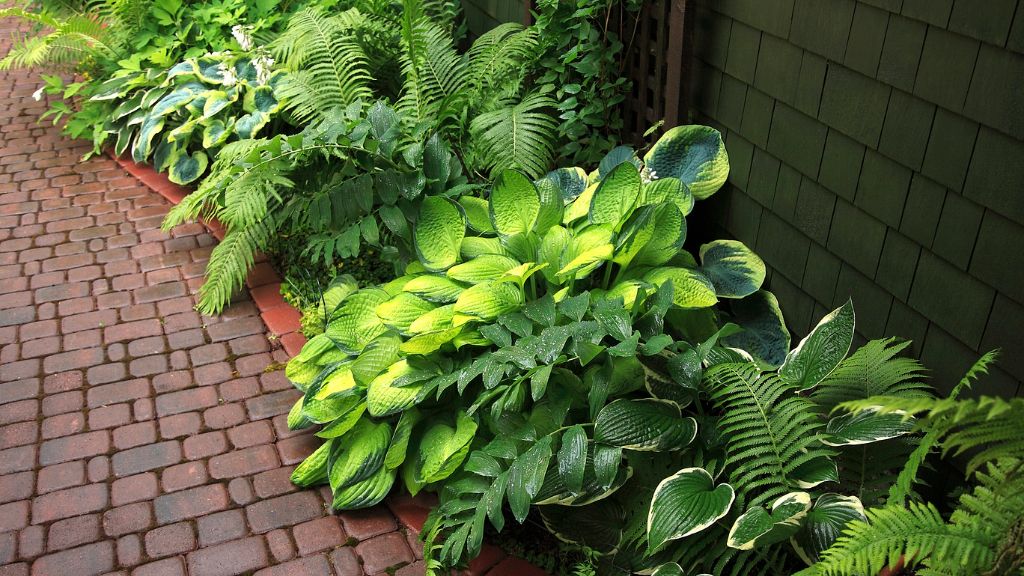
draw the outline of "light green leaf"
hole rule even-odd
[[[494,233],[494,228],[490,220],[488,201],[483,199],[469,196],[463,196],[458,201],[464,211],[469,226],[474,230],[481,233]]]
[[[742,243],[734,240],[718,240],[702,245],[699,253],[702,264],[701,270],[711,281],[719,298],[743,298],[756,292],[763,283],[766,275],[766,267],[759,257]]]
[[[518,261],[510,257],[494,254],[485,254],[463,263],[452,267],[445,273],[448,277],[454,280],[471,284],[475,284],[486,281],[498,279],[508,271],[520,265]]]
[[[517,310],[521,307],[525,299],[522,289],[516,285],[505,282],[498,283],[484,282],[470,287],[461,294],[455,304],[455,313],[479,320],[489,320],[494,319],[503,314]],[[454,323],[458,324],[457,319]]]
[[[748,510],[735,521],[729,533],[727,546],[741,550],[748,550],[782,541],[795,534],[800,527],[801,522],[811,508],[810,495],[805,492],[793,492],[779,498],[771,505],[771,512],[760,506],[756,506]]]
[[[437,482],[446,478],[456,471],[468,455],[471,443],[475,437],[477,429],[477,422],[464,412],[459,412],[455,429],[442,422],[434,423],[423,435],[420,444],[417,481],[426,484]]]
[[[452,341],[463,332],[463,326],[456,326],[437,331],[421,333],[414,336],[403,342],[400,348],[403,353],[411,355],[426,355],[436,351],[445,344]]]
[[[373,380],[368,386],[366,403],[369,414],[375,417],[382,417],[391,415],[410,408],[416,404],[419,391],[423,381],[434,375],[417,369],[409,365],[406,359],[402,359],[391,366],[385,372]],[[402,386],[395,386],[396,382],[399,378],[408,379],[412,383]]]
[[[345,398],[342,404],[344,408],[332,421],[316,433],[317,437],[328,439],[335,438],[345,435],[348,432],[357,424],[365,411],[366,406],[360,397],[350,396]]]
[[[498,238],[486,238],[470,236],[463,239],[460,248],[460,253],[463,260],[470,260],[484,254],[497,254],[511,256],[510,252],[504,247]]]
[[[325,333],[332,340],[350,351],[357,352],[375,338],[386,332],[387,328],[376,313],[377,306],[390,298],[389,294],[383,290],[374,288],[360,290],[345,299],[338,310],[334,312],[330,320]]]
[[[818,561],[821,553],[832,545],[849,522],[856,520],[866,521],[863,505],[856,496],[845,496],[833,493],[826,493],[819,496],[803,521],[799,531],[791,537],[790,541],[798,555],[810,565]]]
[[[536,188],[530,180],[523,174],[513,170],[504,170],[495,182],[490,197],[490,216],[493,227],[500,235],[505,236],[529,232],[533,229],[540,211],[540,197]]]
[[[412,408],[402,412],[397,424],[385,457],[384,466],[388,469],[395,469],[402,465],[406,459],[410,439],[414,428],[421,419],[421,414],[417,409]]]
[[[595,422],[594,437],[595,442],[637,451],[673,451],[681,449],[690,444],[695,437],[697,429],[696,422],[693,418],[682,418],[678,404],[654,399],[642,399],[638,400],[618,399],[603,407],[598,414]]]
[[[779,370],[779,375],[795,385],[802,391],[813,388],[823,379],[830,374],[846,355],[852,343],[855,323],[855,317],[852,302],[848,300],[844,305],[824,317],[812,331],[787,356]]]
[[[332,449],[329,459],[330,463],[329,478],[332,490],[336,493],[340,490],[369,478],[382,467],[391,436],[390,426],[385,423],[374,423],[368,419],[361,419],[345,436],[343,440],[338,440],[332,443]]]
[[[822,442],[831,446],[841,446],[862,445],[885,440],[908,434],[914,430],[914,421],[901,411],[897,411],[881,414],[876,410],[869,409],[854,413],[841,414],[830,419],[827,424]]]
[[[434,309],[435,305],[410,293],[402,292],[378,305],[375,312],[384,324],[404,334],[409,333],[410,326],[417,318]]]
[[[692,211],[695,203],[695,199],[689,189],[685,187],[678,178],[669,177],[665,178],[659,178],[643,185],[641,190],[641,194],[638,205],[654,205],[667,202],[675,204],[684,216],[689,215]]]
[[[727,179],[729,171],[729,161],[725,146],[718,131],[710,127],[697,125],[673,127],[661,137],[644,157],[646,167],[653,172],[652,176],[657,178],[672,177],[678,178],[692,193],[695,198],[699,200],[709,197],[721,187]]]
[[[628,217],[634,208],[640,193],[641,182],[639,172],[631,163],[622,163],[612,170],[610,174],[604,177],[594,192],[591,202],[589,216],[591,222],[597,224],[611,224],[617,230]]]
[[[462,241],[465,236],[465,224],[461,213],[454,203],[442,197],[428,197],[423,200],[414,232],[417,255],[420,261],[429,271],[443,271],[456,263]]]
[[[367,384],[395,362],[399,361],[398,350],[401,339],[391,331],[376,337],[363,348],[358,357],[351,363],[351,370],[354,380],[361,384]]]
[[[666,267],[651,269],[642,279],[658,286],[671,281],[673,289],[673,301],[674,305],[684,309],[695,309],[711,307],[718,302],[714,287],[708,279],[698,271],[686,268]]]
[[[423,314],[413,321],[408,330],[409,334],[420,334],[445,330],[452,327],[452,322],[454,315],[454,306],[449,304],[431,310]]]
[[[332,507],[339,510],[352,510],[372,507],[380,503],[390,491],[395,479],[396,474],[395,470],[390,470],[382,466],[373,476],[339,491],[335,491]]]
[[[683,469],[663,480],[656,487],[649,511],[647,523],[648,548],[653,551],[660,549],[667,542],[683,538],[704,530],[728,513],[735,498],[734,489],[728,484],[720,484],[716,486],[712,477],[705,469],[693,467]]]
[[[329,440],[322,444],[300,464],[291,474],[290,479],[293,483],[300,487],[309,487],[327,480],[328,478],[328,459],[332,446],[333,441]]]

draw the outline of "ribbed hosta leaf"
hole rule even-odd
[[[415,405],[420,387],[420,383],[434,374],[413,368],[404,359],[394,364],[385,372],[373,380],[368,387],[366,403],[369,414],[376,417],[383,417],[403,411]],[[406,384],[402,386],[396,386],[396,380],[402,378]]]
[[[368,419],[361,419],[345,436],[343,440],[335,441],[329,459],[330,465],[329,478],[332,489],[335,493],[370,477],[382,467],[391,436],[391,427],[385,423],[374,423]]]
[[[444,304],[454,302],[466,287],[446,277],[426,274],[414,278],[405,283],[402,290],[434,303]]]
[[[485,233],[494,233],[494,228],[490,220],[488,201],[480,198],[469,196],[464,196],[458,200],[466,216],[467,222],[471,228],[478,232]]]
[[[805,492],[794,492],[782,496],[772,503],[770,511],[760,506],[753,507],[736,519],[729,533],[727,546],[743,550],[750,550],[762,546],[782,541],[788,538],[798,530],[801,522],[811,507],[810,495]]]
[[[446,273],[450,279],[471,284],[475,284],[486,281],[498,279],[506,272],[520,265],[518,261],[507,256],[492,254],[485,254],[463,263],[452,267]]]
[[[414,408],[403,411],[397,424],[385,457],[384,466],[389,469],[396,469],[404,463],[407,457],[407,452],[410,439],[414,428],[421,419],[421,414],[417,409]]]
[[[559,473],[567,489],[574,494],[581,492],[587,460],[587,449],[588,439],[585,432],[581,426],[577,425],[569,428],[562,434],[561,446],[558,453],[558,463]]]
[[[711,281],[719,297],[728,298],[743,298],[756,292],[765,280],[766,268],[762,260],[752,251],[742,243],[734,240],[717,240],[710,243],[702,245],[699,252],[702,264],[701,270]]]
[[[612,224],[616,229],[627,218],[634,208],[640,193],[641,179],[636,167],[629,163],[622,163],[612,170],[600,183],[595,191],[591,201],[589,216],[591,222],[597,224]]]
[[[462,240],[465,235],[465,225],[461,212],[451,201],[441,197],[428,197],[423,200],[415,227],[415,244],[419,260],[428,270],[435,271],[444,270],[455,264],[458,258]]]
[[[651,399],[634,400],[618,399],[605,406],[598,414],[595,422],[594,437],[596,442],[632,450],[649,451],[679,450],[688,445],[696,435],[696,421],[692,418],[683,418],[676,403]]]
[[[650,270],[643,279],[658,286],[666,282],[671,282],[673,287],[673,301],[676,306],[686,309],[695,309],[712,307],[718,301],[714,287],[707,277],[695,270],[685,268],[661,267]]]
[[[377,315],[384,324],[403,333],[408,333],[411,325],[416,319],[434,309],[435,305],[410,293],[403,292],[378,305],[375,310]]]
[[[707,198],[719,189],[727,179],[729,171],[729,161],[725,146],[718,131],[706,126],[690,125],[676,127],[666,132],[654,145],[644,158],[646,166],[657,178],[670,177],[679,178],[690,190],[695,198],[699,200]]]
[[[358,351],[373,339],[387,331],[387,329],[375,311],[378,305],[389,299],[388,293],[380,289],[363,289],[346,298],[339,309],[332,316],[325,333],[330,338],[349,350]]]
[[[461,294],[455,304],[455,313],[481,320],[491,320],[507,312],[514,311],[521,307],[524,301],[524,296],[522,291],[518,286],[505,282],[500,283],[486,282],[472,286]]]
[[[824,317],[813,330],[787,356],[779,371],[779,375],[794,384],[801,390],[811,389],[832,372],[845,357],[851,346],[854,332],[855,318],[852,302],[848,300],[844,305]]]
[[[826,493],[819,496],[803,521],[800,530],[792,536],[790,541],[798,555],[809,564],[817,562],[821,553],[832,545],[848,523],[854,520],[867,521],[861,500],[854,496],[844,496],[833,493]]]
[[[490,197],[490,215],[493,226],[500,235],[507,236],[528,232],[532,230],[540,210],[540,199],[538,191],[531,181],[522,173],[512,170],[503,171],[494,184]]]
[[[713,477],[703,468],[685,468],[660,482],[655,490],[647,521],[647,537],[649,550],[656,550],[662,547],[666,542],[686,537],[706,529],[728,513],[735,497],[734,489],[728,484],[720,484],[716,486]]]
[[[912,432],[914,428],[914,420],[899,412],[880,414],[872,410],[866,410],[856,413],[847,413],[832,417],[826,425],[824,443],[833,446],[843,446],[867,444],[901,436]]]
[[[367,508],[374,506],[381,502],[390,491],[395,479],[396,471],[381,466],[374,475],[360,482],[338,491],[334,491],[334,496],[332,507],[339,510],[349,510]]]

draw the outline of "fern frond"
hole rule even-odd
[[[113,59],[118,57],[117,43],[115,39],[116,27],[112,28],[109,24],[94,15],[84,14],[71,14],[64,18],[59,17],[44,10],[37,13],[17,8],[0,9],[0,18],[15,17],[40,25],[51,31],[41,35],[15,35],[10,49],[5,57],[0,60],[0,70],[17,67],[24,68],[47,65],[52,66],[68,65],[87,55]]]
[[[898,342],[895,338],[874,340],[867,343],[841,362],[833,372],[824,379],[814,391],[811,397],[826,413],[842,402],[884,395],[897,396],[929,396],[929,387],[921,380],[925,374],[925,368],[915,359],[897,356],[910,345],[909,341]]]
[[[259,222],[247,228],[229,230],[222,241],[212,250],[206,270],[206,279],[200,290],[200,297],[197,308],[204,314],[214,315],[219,314],[230,301],[232,297],[243,285],[249,270],[253,267],[256,254],[264,249],[270,236],[270,226],[264,222]]]
[[[419,1],[405,0],[402,27],[403,52],[401,56],[402,71],[404,78],[403,92],[396,107],[417,122],[429,121],[436,126],[443,125],[452,115],[457,115],[466,96],[462,89],[469,83],[466,65],[456,49],[451,34],[424,15]]]
[[[478,115],[471,121],[470,131],[477,162],[482,169],[488,170],[513,168],[521,170],[532,178],[538,178],[547,172],[554,158],[554,144],[557,137],[558,121],[549,111],[557,105],[548,95],[534,92],[515,104],[510,102],[499,109]]]
[[[515,23],[504,23],[482,34],[473,44],[467,54],[469,65],[469,79],[477,95],[491,86],[503,84],[511,81],[517,84],[523,70],[528,67],[524,64],[536,58],[538,48],[537,31]]]

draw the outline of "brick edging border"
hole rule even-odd
[[[285,301],[280,292],[282,279],[267,261],[257,263],[246,279],[246,284],[267,328],[278,337],[289,358],[297,355],[307,340],[300,331],[301,313]],[[469,576],[547,576],[546,572],[517,557],[508,556],[499,548],[491,544],[484,544],[481,554],[471,562],[465,573]],[[118,156],[110,149],[105,152],[123,169],[175,206],[191,192],[191,188],[170,182],[166,175],[156,171],[150,166],[137,163],[131,159]],[[390,496],[386,501],[386,505],[405,528],[420,532],[435,501],[425,495],[414,497],[404,494]],[[204,219],[200,222],[219,240],[223,240],[226,228],[216,219]]]

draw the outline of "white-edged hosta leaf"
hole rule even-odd
[[[448,278],[462,282],[473,284],[498,279],[506,272],[520,265],[518,261],[510,257],[494,254],[485,254],[463,263],[451,267],[446,273]]]
[[[727,546],[741,550],[751,550],[756,547],[776,543],[784,540],[796,533],[811,507],[811,498],[807,492],[792,492],[778,498],[772,505],[770,511],[760,506],[752,507],[736,519],[729,533]]]
[[[625,522],[625,512],[620,504],[606,498],[591,505],[578,507],[562,506],[539,506],[542,519],[549,532],[562,541],[585,546],[603,553],[612,553],[617,549],[620,543]]]
[[[779,370],[779,375],[793,384],[801,391],[811,389],[832,372],[845,357],[852,343],[855,323],[855,317],[852,302],[848,300],[844,305],[824,317],[810,333],[787,356]]]
[[[731,302],[732,321],[741,327],[742,331],[728,336],[722,339],[723,345],[745,350],[760,363],[772,368],[781,365],[789,351],[791,337],[776,297],[768,291],[760,290],[746,297]]]
[[[501,236],[509,236],[531,231],[535,225],[540,209],[540,199],[538,191],[531,181],[522,173],[512,170],[504,170],[495,181],[489,200],[490,206],[490,216],[493,227]]]
[[[882,441],[904,435],[914,431],[914,421],[903,412],[897,411],[883,414],[879,414],[877,410],[865,410],[857,413],[845,413],[831,418],[826,425],[823,443],[833,446],[842,446],[859,445]]]
[[[642,451],[664,451],[681,449],[691,443],[695,436],[697,429],[696,422],[693,418],[681,416],[679,407],[675,403],[653,399],[632,400],[623,398],[615,400],[602,408],[595,421],[594,436],[595,442],[626,449]]]
[[[408,333],[411,325],[417,318],[434,309],[435,305],[410,293],[402,292],[377,306],[375,312],[384,324],[402,333]]]
[[[710,196],[724,184],[729,174],[729,161],[725,146],[720,133],[713,128],[697,125],[688,125],[671,128],[657,141],[644,158],[645,164],[655,178],[675,177],[687,186],[697,200],[702,200]]]
[[[622,163],[613,169],[607,176],[603,178],[594,192],[591,202],[589,214],[590,223],[599,224],[610,224],[617,229],[628,218],[635,206],[640,193],[641,181],[639,173],[636,167],[630,163]]]
[[[845,496],[833,493],[826,493],[819,496],[803,521],[799,531],[791,537],[790,541],[798,555],[809,565],[818,561],[821,553],[833,544],[847,524],[854,520],[866,521],[863,504],[856,496]]]
[[[756,292],[763,284],[766,274],[765,262],[741,242],[733,240],[717,240],[700,247],[699,253],[702,264],[701,270],[711,281],[719,297],[728,298],[743,298]]]
[[[462,214],[453,202],[443,197],[430,196],[423,199],[414,231],[415,245],[418,258],[427,269],[433,271],[443,271],[457,262],[462,241],[465,236],[465,225]]]
[[[463,411],[457,415],[457,422],[454,428],[443,422],[434,423],[424,433],[420,442],[417,481],[426,484],[437,482],[446,478],[456,471],[469,453],[471,443],[475,437],[477,429],[477,422]]]
[[[839,477],[838,466],[834,460],[827,456],[819,456],[810,459],[799,465],[790,472],[789,476],[791,480],[795,481],[798,487],[806,490],[816,487],[825,482],[839,482]]]
[[[714,287],[708,278],[696,270],[687,268],[667,267],[660,267],[649,270],[642,279],[659,287],[666,282],[671,282],[673,289],[673,302],[675,306],[685,309],[697,309],[710,307],[718,302]]]
[[[692,467],[682,469],[661,481],[655,489],[647,520],[647,532],[648,548],[652,551],[660,549],[666,542],[682,538],[699,532],[711,526],[729,512],[735,497],[735,492],[731,485],[722,483],[716,486],[711,474],[701,468]]]

